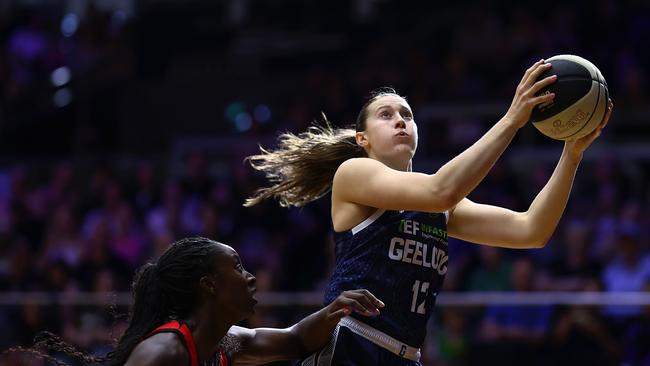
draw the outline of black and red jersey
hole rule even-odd
[[[181,339],[189,355],[189,366],[199,366],[197,350],[192,334],[186,323],[176,320],[172,320],[161,325],[148,334],[143,340],[159,333],[166,332],[172,332],[177,334]],[[218,349],[208,362],[203,364],[202,366],[229,366],[230,364],[229,359],[224,351]]]

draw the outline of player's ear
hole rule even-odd
[[[365,148],[368,146],[368,141],[365,132],[356,132],[355,136],[356,144],[362,147]]]
[[[216,279],[214,275],[206,275],[202,277],[201,277],[199,281],[200,287],[202,290],[211,294],[217,293],[216,292],[217,287],[216,283]]]

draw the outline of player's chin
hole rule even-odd
[[[395,148],[395,153],[408,158],[410,159],[414,156],[416,148],[411,144],[398,144]]]

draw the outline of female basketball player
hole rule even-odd
[[[599,136],[611,113],[612,105],[610,100],[607,114],[598,129],[584,138],[567,142],[553,175],[525,212],[516,212],[503,208],[475,203],[465,198],[485,176],[521,127],[528,121],[533,107],[554,99],[554,94],[535,96],[536,91],[555,81],[555,75],[535,81],[551,65],[539,60],[527,70],[517,88],[512,104],[503,118],[472,146],[430,175],[412,172],[412,159],[418,143],[417,127],[409,104],[392,90],[385,90],[374,95],[362,108],[357,118],[356,129],[333,129],[329,124],[325,127],[313,127],[298,136],[289,133],[280,135],[278,150],[262,150],[262,154],[250,157],[251,166],[264,172],[273,185],[259,190],[245,205],[251,206],[269,197],[277,198],[282,206],[302,206],[331,191],[331,215],[335,236],[337,261],[325,298],[327,304],[343,291],[360,287],[367,288],[385,301],[386,307],[378,317],[362,318],[355,315],[343,318],[333,337],[334,354],[328,356],[333,364],[382,365],[417,365],[426,330],[426,324],[447,269],[447,235],[486,245],[514,248],[534,248],[544,246],[554,230],[566,205],[576,170],[585,149]],[[310,357],[304,364],[314,363]]]
[[[332,303],[287,329],[258,328],[249,329],[233,325],[253,314],[255,303],[255,277],[245,270],[236,251],[229,246],[204,238],[185,238],[172,244],[156,263],[149,263],[140,268],[134,280],[132,289],[134,300],[128,327],[113,352],[104,358],[88,356],[73,350],[57,337],[49,334],[40,344],[62,351],[87,363],[104,362],[121,366],[174,365],[201,366],[254,365],[286,359],[297,359],[324,346],[341,318],[355,311],[367,316],[376,316],[384,304],[366,290],[343,291]],[[63,363],[34,349],[11,349],[36,353],[59,364]]]
[[[134,304],[130,324],[114,353],[114,365],[121,365],[126,358],[126,366],[167,365],[231,365],[259,364],[285,359],[298,358],[325,345],[340,318],[350,314],[352,308],[366,316],[377,314],[382,303],[366,290],[345,291],[331,304],[287,329],[248,329],[232,325],[254,314],[255,277],[245,270],[236,251],[229,246],[203,238],[188,238],[175,243],[162,255],[157,264],[145,265],[134,282]]]

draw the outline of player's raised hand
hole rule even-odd
[[[542,59],[534,64],[526,71],[517,87],[512,103],[506,114],[506,118],[510,119],[514,123],[520,128],[524,126],[529,120],[533,108],[539,104],[549,102],[555,97],[554,93],[537,96],[535,94],[544,87],[556,81],[557,77],[554,75],[549,76],[541,80],[536,81],[543,72],[551,68],[551,63],[545,63]]]
[[[581,138],[576,139],[572,140],[567,140],[565,143],[567,148],[571,149],[571,152],[577,155],[582,154],[601,134],[603,130],[607,124],[610,118],[611,114],[613,110],[613,102],[609,98],[608,103],[607,110],[599,126],[593,131],[589,134]]]
[[[327,316],[328,320],[337,321],[355,311],[366,316],[375,316],[381,313],[379,309],[384,307],[384,303],[375,297],[370,291],[363,289],[359,289],[357,290],[353,290],[345,291],[338,296],[334,301],[327,306]]]

